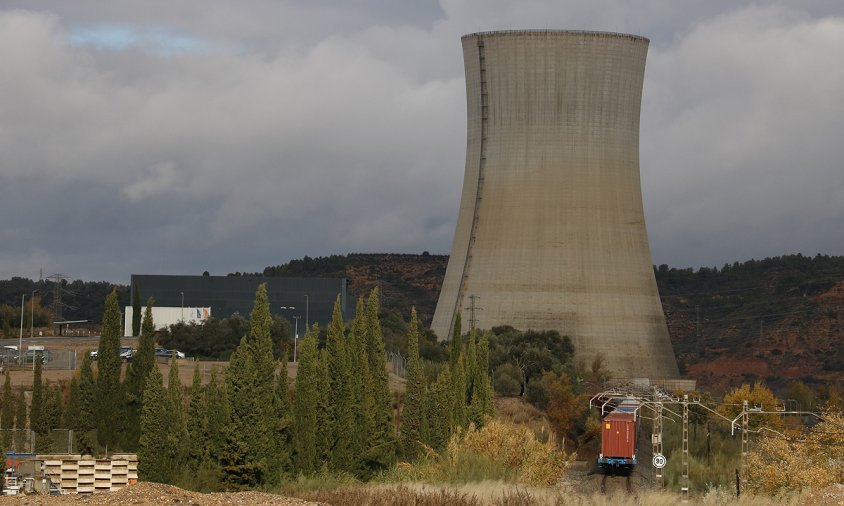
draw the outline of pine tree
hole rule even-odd
[[[344,331],[344,324],[340,307],[340,296],[335,301],[332,319],[327,330],[326,348],[328,360],[328,375],[331,404],[331,437],[332,443],[330,464],[334,470],[353,471],[355,458],[351,451],[354,428],[354,416],[352,402],[351,373]]]
[[[27,408],[24,391],[21,387],[15,405],[15,433],[13,439],[13,446],[17,452],[21,453],[25,451],[30,440],[28,431],[27,430]]]
[[[132,326],[132,336],[139,336],[141,328],[141,306],[139,289],[137,285],[133,286],[132,301],[133,305]]]
[[[418,457],[421,451],[420,440],[420,433],[422,429],[424,402],[424,379],[419,352],[419,327],[415,307],[411,311],[411,319],[408,332],[407,347],[407,360],[406,393],[402,413],[400,433],[403,452],[406,460],[413,461]]]
[[[41,365],[40,353],[36,353],[34,357],[34,366],[33,383],[29,417],[30,428],[39,436],[44,436],[47,432],[42,418],[43,404],[42,363]]]
[[[97,408],[95,412],[97,431],[97,437],[100,444],[114,448],[118,441],[123,427],[121,409],[123,402],[120,379],[121,365],[119,354],[121,330],[121,315],[118,303],[117,290],[113,289],[106,299],[101,334],[97,356],[98,364],[97,389]]]
[[[176,451],[173,447],[174,440],[171,430],[171,421],[172,402],[162,384],[162,377],[158,368],[154,368],[148,376],[144,390],[143,409],[141,419],[141,431],[138,452],[138,471],[140,480],[164,483],[171,483],[174,479],[176,470],[174,464]]]
[[[140,419],[142,407],[143,391],[149,371],[155,366],[154,350],[155,330],[152,315],[152,307],[154,303],[154,298],[150,297],[147,304],[140,327],[140,335],[138,343],[138,349],[132,361],[127,368],[126,377],[124,382],[126,401],[124,445],[127,450],[134,451],[137,447],[140,435]],[[136,313],[140,319],[140,310]]]
[[[209,438],[208,425],[208,411],[206,393],[201,384],[201,376],[198,361],[194,369],[188,413],[187,424],[187,439],[188,449],[187,453],[188,469],[195,471],[209,461],[209,453],[208,442]]]
[[[365,459],[367,469],[374,471],[385,469],[391,466],[395,460],[397,443],[393,411],[393,399],[389,390],[389,378],[386,366],[386,359],[384,341],[379,318],[379,290],[375,288],[371,291],[366,308],[366,344],[370,378],[370,390],[372,395],[373,409],[372,424]]]
[[[45,435],[51,431],[60,428],[63,413],[62,392],[61,393],[62,386],[59,384],[53,385],[48,381],[45,386],[44,391],[44,401],[42,406],[41,423],[45,430]],[[41,440],[45,442],[45,448],[50,449],[50,444],[49,439],[42,437]]]
[[[182,388],[179,376],[179,368],[175,354],[171,359],[170,367],[168,376],[167,395],[169,402],[170,435],[173,439],[173,447],[171,448],[173,455],[171,465],[174,472],[179,473],[184,469],[187,451],[188,438],[187,427],[184,412],[184,407],[182,393]]]
[[[318,327],[315,325],[313,330],[307,330],[301,345],[298,356],[297,372],[292,410],[292,425],[293,462],[295,472],[307,475],[313,474],[317,469],[317,453],[318,407],[319,401],[320,367],[317,346]]]
[[[5,453],[11,446],[13,432],[9,430],[14,428],[14,405],[15,400],[12,392],[10,374],[8,368],[5,373],[5,377],[2,395],[2,409],[0,409],[0,428],[4,429],[2,433],[2,438],[0,438],[0,445]]]

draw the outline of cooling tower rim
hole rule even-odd
[[[520,30],[501,30],[483,31],[465,34],[461,38],[461,40],[476,37],[503,36],[513,36],[538,34],[561,35],[576,35],[602,37],[621,38],[625,38],[650,43],[649,39],[642,36],[625,33],[604,31],[582,30],[546,29],[524,29]]]

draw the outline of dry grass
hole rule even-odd
[[[300,498],[337,505],[355,505],[372,506],[379,505],[460,506],[614,506],[621,504],[648,506],[672,506],[680,503],[681,499],[677,493],[648,491],[634,494],[603,495],[597,492],[591,495],[580,495],[555,487],[527,487],[504,482],[486,481],[468,484],[436,485],[417,483],[405,483],[394,485],[369,485],[296,494]],[[777,497],[747,496],[737,499],[733,495],[712,491],[700,497],[692,497],[688,504],[704,506],[750,506],[798,504],[802,496]]]

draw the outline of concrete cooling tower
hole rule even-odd
[[[677,378],[678,373],[654,276],[644,219],[639,170],[639,127],[642,90],[648,38],[612,33],[569,31],[510,31],[477,33],[462,37],[466,76],[468,127],[466,165],[459,215],[448,267],[431,327],[441,339],[450,339],[457,312],[480,328],[507,325],[523,330],[556,330],[572,338],[578,357],[588,362],[601,352],[614,378]]]

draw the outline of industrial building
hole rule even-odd
[[[644,219],[639,168],[639,122],[648,39],[632,35],[599,32],[542,30],[475,33],[462,37],[466,80],[468,129],[464,180],[455,237],[431,329],[442,339],[450,339],[458,311],[465,322],[482,329],[507,324],[519,329],[556,330],[572,339],[578,357],[588,362],[601,353],[614,377],[677,378],[678,372],[655,280]]]
[[[287,318],[293,324],[298,320],[299,332],[303,335],[306,324],[318,323],[323,326],[330,322],[335,301],[339,294],[343,318],[350,319],[354,310],[348,305],[347,282],[346,278],[299,278],[248,276],[133,275],[131,276],[130,293],[133,297],[137,287],[142,308],[150,296],[155,299],[155,307],[160,308],[153,317],[158,328],[181,321],[198,323],[208,317],[227,318],[236,313],[248,318],[253,308],[256,290],[261,283],[266,284],[271,313]],[[126,335],[131,335],[132,311],[127,309],[124,325]],[[130,300],[130,306],[134,305],[134,300]]]

